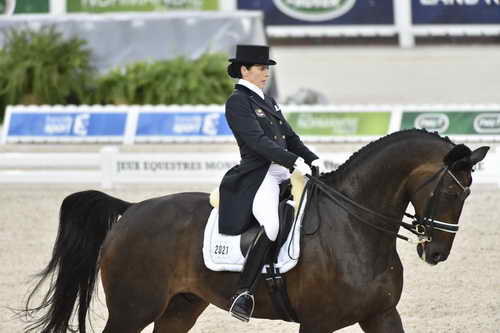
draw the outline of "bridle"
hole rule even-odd
[[[374,228],[380,231],[394,235],[399,238],[411,243],[420,243],[431,242],[434,229],[444,232],[451,233],[457,233],[459,229],[458,224],[447,223],[434,219],[439,198],[443,193],[450,194],[442,189],[444,178],[447,175],[459,186],[462,192],[458,195],[457,199],[463,201],[467,198],[470,193],[470,188],[462,184],[451,171],[449,167],[443,167],[435,173],[426,181],[417,188],[416,193],[420,190],[437,179],[437,183],[426,204],[423,217],[406,213],[404,215],[412,219],[411,224],[398,219],[384,215],[360,204],[319,179],[317,170],[313,170],[313,175],[305,175],[308,179],[301,199],[299,205],[299,212],[303,203],[305,192],[309,193],[309,197],[320,191],[341,208],[357,220]],[[396,232],[380,226],[368,221],[350,208],[351,206],[362,212],[373,216],[389,224],[396,224],[404,228],[417,236],[418,240],[411,239]],[[308,200],[304,211],[306,211],[312,200]]]
[[[432,242],[432,234],[434,229],[449,233],[457,233],[460,227],[456,224],[447,223],[434,219],[435,213],[439,199],[442,194],[449,194],[448,192],[442,190],[444,178],[445,175],[450,176],[453,181],[458,185],[461,191],[457,199],[463,202],[471,193],[469,186],[464,186],[449,169],[449,167],[444,167],[439,170],[425,182],[418,187],[416,191],[417,192],[437,178],[438,179],[437,184],[432,192],[424,210],[424,216],[413,215],[406,213],[404,215],[413,219],[412,224],[416,233],[419,238],[420,242]]]

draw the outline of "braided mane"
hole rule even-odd
[[[453,145],[456,145],[447,136],[445,137],[440,136],[437,132],[430,132],[424,129],[414,129],[403,130],[389,134],[369,143],[370,144],[364,146],[359,150],[351,155],[348,160],[341,165],[335,170],[324,174],[320,177],[325,181],[330,182],[341,176],[356,162],[357,162],[381,147],[391,143],[405,139],[412,136],[430,136],[444,141]]]

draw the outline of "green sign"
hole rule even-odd
[[[378,136],[388,134],[391,111],[381,111],[379,112],[295,112],[287,114],[287,119],[294,130],[300,135],[315,136]]]
[[[15,6],[14,13],[18,14],[29,13],[49,13],[49,0],[17,0]],[[7,0],[0,0],[0,13],[4,13],[6,6]]]
[[[441,134],[458,135],[495,135],[500,134],[500,110],[496,111],[464,111],[452,112],[446,111],[442,112],[436,111],[404,111],[402,116],[401,129],[418,128],[424,128],[430,131],[436,131]]]
[[[155,11],[178,10],[217,10],[219,6],[218,7],[219,0],[67,0],[67,12],[92,12],[96,13],[105,12],[140,11]]]

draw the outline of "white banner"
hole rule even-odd
[[[182,153],[120,153],[116,147],[109,146],[104,148],[98,153],[0,153],[0,183],[47,183],[87,183],[100,184],[104,188],[109,188],[118,183],[123,184],[131,183],[144,184],[169,183],[209,183],[218,184],[228,170],[239,162],[239,155],[235,153],[202,152]],[[483,161],[477,165],[473,174],[473,184],[496,184],[500,186],[500,153],[491,150]],[[326,165],[328,171],[335,170],[351,156],[351,152],[335,153],[329,153],[319,152]]]

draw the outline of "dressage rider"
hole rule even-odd
[[[319,167],[321,172],[325,164],[305,146],[287,122],[279,106],[273,98],[264,94],[263,89],[270,76],[269,66],[277,63],[269,58],[269,46],[237,45],[235,58],[229,59],[228,74],[233,78],[239,79],[232,94],[226,102],[225,113],[227,121],[236,139],[240,152],[241,162],[226,173],[220,185],[219,228],[222,234],[235,235],[243,233],[255,220],[262,226],[247,254],[236,292],[231,299],[230,311],[233,316],[243,321],[248,321],[252,314],[254,306],[253,296],[264,262],[272,243],[276,240],[279,228],[278,208],[279,200],[279,184],[290,178],[290,171],[295,168],[304,174],[310,172],[310,166]]]

